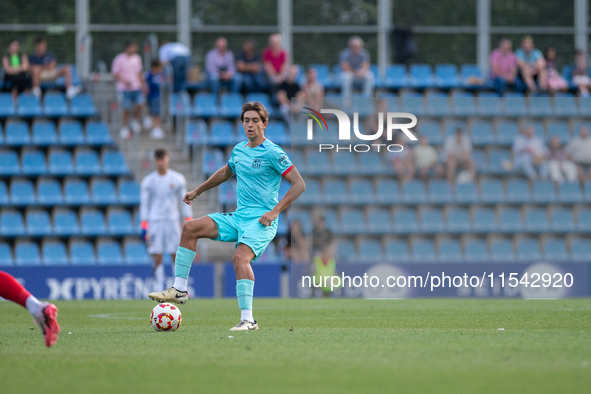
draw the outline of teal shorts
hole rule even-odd
[[[236,242],[236,247],[241,243],[249,246],[255,255],[253,261],[259,258],[269,244],[275,237],[278,225],[278,219],[275,219],[270,226],[263,226],[258,220],[267,211],[252,215],[246,215],[234,212],[230,213],[215,213],[207,215],[216,223],[218,230],[218,237],[213,241],[232,242]]]

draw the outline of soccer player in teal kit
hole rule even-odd
[[[275,236],[278,224],[277,216],[305,191],[305,184],[301,176],[283,150],[264,136],[265,129],[268,124],[269,114],[260,102],[248,102],[242,106],[241,119],[248,142],[241,142],[234,147],[228,163],[197,188],[184,196],[184,202],[190,205],[202,193],[221,184],[236,174],[237,180],[237,211],[230,213],[215,213],[186,222],[183,226],[179,248],[176,255],[175,278],[173,286],[161,292],[150,293],[149,297],[160,302],[171,302],[183,304],[188,300],[187,281],[191,265],[194,260],[197,240],[203,238],[236,243],[233,263],[237,280],[236,291],[241,312],[241,321],[230,330],[255,330],[259,328],[252,314],[252,304],[254,284],[254,275],[250,264],[260,256]],[[282,177],[292,185],[285,196],[278,203],[278,191]]]

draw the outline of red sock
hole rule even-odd
[[[6,272],[0,271],[0,297],[1,297],[19,304],[26,308],[26,302],[27,298],[31,295],[15,278]]]

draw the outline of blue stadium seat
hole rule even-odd
[[[473,145],[478,146],[483,146],[493,144],[496,142],[496,136],[493,129],[492,122],[488,120],[478,120],[471,123],[471,141]]]
[[[395,203],[401,201],[401,196],[398,182],[394,180],[390,179],[380,179],[376,184],[376,199],[379,203],[384,204]]]
[[[257,101],[263,104],[269,112],[270,114],[272,111],[272,107],[271,100],[269,94],[262,92],[257,92],[253,93],[248,93],[246,96],[246,102],[255,101]]]
[[[273,122],[269,123],[265,130],[265,137],[269,139],[275,143],[279,145],[290,144],[290,137],[286,134],[285,125],[281,122]]]
[[[468,183],[461,183],[456,186],[455,195],[454,197],[456,202],[461,203],[472,203],[477,202],[479,198],[476,185],[473,181]]]
[[[368,179],[355,179],[350,182],[350,190],[349,195],[353,203],[362,204],[370,204],[374,202],[375,193],[374,193],[372,181]]]
[[[57,180],[49,179],[40,179],[37,184],[37,200],[38,204],[43,205],[50,205],[50,206],[62,204],[63,202],[63,198],[61,190],[61,184]]]
[[[73,241],[70,245],[70,262],[74,265],[92,265],[97,263],[96,259],[95,252],[93,244],[87,241]]]
[[[216,171],[224,166],[226,162],[225,162],[223,154],[220,149],[209,149],[204,152],[202,160],[202,166],[201,170],[206,176],[212,175]]]
[[[213,117],[218,115],[217,99],[217,95],[211,93],[201,92],[196,94],[194,100],[193,115],[199,117],[208,118]]]
[[[421,120],[418,124],[418,130],[420,135],[428,138],[430,143],[434,145],[438,145],[442,144],[444,140],[443,137],[440,122],[436,121],[425,120]]]
[[[333,155],[332,172],[336,174],[356,174],[360,172],[357,158],[358,154],[354,153],[344,152],[340,152]],[[292,161],[297,168],[298,164],[293,160]]]
[[[404,186],[402,188],[403,194],[403,198],[405,202],[414,204],[427,202],[427,195],[425,189],[425,185],[423,181],[419,180],[412,180],[402,185]]]
[[[338,226],[337,214],[336,210],[332,209],[325,209],[324,212],[325,223],[330,230],[334,232],[337,232],[337,224]]]
[[[485,116],[498,116],[502,114],[502,102],[500,97],[496,93],[482,92],[478,94],[476,99],[477,109],[480,115]]]
[[[486,172],[488,163],[485,157],[485,154],[483,150],[475,149],[472,152],[472,157],[476,167],[480,170],[478,171],[484,173]]]
[[[307,68],[309,70],[314,68],[317,72],[317,80],[327,88],[333,84],[332,79],[330,73],[330,69],[328,65],[326,64],[321,64],[311,63],[313,64],[309,64]]]
[[[420,93],[416,92],[403,92],[400,99],[401,101],[401,106],[403,111],[411,113],[417,116],[427,115],[427,111],[425,107],[423,97]]]
[[[173,93],[170,98],[169,103],[169,111],[172,116],[190,116],[192,111],[191,105],[191,101],[190,97],[186,91],[179,93]]]
[[[461,77],[463,85],[469,87],[474,86],[481,87],[478,85],[474,85],[470,80],[474,78],[482,81],[483,77],[482,72],[479,67],[475,64],[463,64],[460,69]]]
[[[21,213],[17,211],[7,210],[2,210],[0,213],[0,235],[8,237],[20,236],[25,234],[25,228],[23,218]]]
[[[145,265],[152,264],[152,259],[147,251],[146,245],[144,242],[136,241],[130,241],[124,243],[124,251],[125,257],[124,262],[127,264],[141,264]]]
[[[534,116],[552,116],[554,113],[554,109],[550,97],[546,96],[529,96],[529,113]]]
[[[42,151],[32,150],[27,150],[23,152],[21,159],[22,161],[22,174],[29,176],[34,176],[43,175],[47,173],[47,168],[46,164],[45,155]]]
[[[435,81],[432,74],[432,70],[430,65],[426,64],[412,64],[409,69],[410,79],[409,77],[410,85],[417,88],[435,87]]]
[[[433,116],[445,116],[451,114],[452,110],[449,97],[446,93],[438,92],[429,92],[426,97],[426,105],[427,113]]]
[[[558,186],[558,195],[559,201],[567,203],[575,203],[583,201],[583,194],[579,182],[568,182],[564,183],[560,183]]]
[[[72,156],[69,151],[61,150],[50,150],[48,159],[49,167],[49,172],[54,175],[70,175],[74,174],[74,168],[72,160]]]
[[[42,249],[42,260],[44,265],[67,265],[69,262],[69,260],[65,244],[61,242],[57,241],[51,241],[49,242],[43,242]]]
[[[486,243],[484,240],[478,239],[472,239],[474,240],[469,240],[464,243],[464,260],[468,262],[486,262],[489,260],[489,256]]]
[[[43,210],[29,210],[26,214],[26,228],[27,234],[34,236],[40,236],[51,235],[52,231],[51,220],[48,212]]]
[[[16,113],[14,102],[12,98],[11,93],[8,93],[0,92],[0,118],[4,118],[15,115]]]
[[[556,120],[551,120],[547,122],[547,132],[548,140],[553,136],[557,136],[561,142],[561,143],[565,144],[569,142],[572,137],[571,136],[570,127],[566,121]]]
[[[64,184],[64,199],[67,204],[71,205],[75,205],[88,204],[90,201],[87,182],[83,180],[66,180]]]
[[[341,211],[340,220],[340,224],[338,227],[338,233],[351,234],[362,233],[367,231],[366,226],[365,218],[362,209],[345,209]]]
[[[575,225],[572,210],[565,208],[556,208],[551,211],[551,226],[553,231],[561,231],[570,232],[575,231]]]
[[[109,233],[113,235],[125,235],[132,234],[136,233],[135,229],[132,223],[132,218],[130,212],[126,210],[120,209],[114,209],[109,211],[107,215],[108,226],[109,228]]]
[[[359,162],[360,172],[369,175],[375,175],[390,171],[385,165],[381,154],[376,152],[368,152],[359,155]]]
[[[98,112],[94,104],[91,96],[87,93],[80,93],[73,97],[70,101],[70,114],[77,117],[84,117],[95,116]]]
[[[453,201],[453,198],[449,183],[444,180],[432,180],[428,182],[429,197],[429,201],[440,204],[445,203],[449,203]]]
[[[104,215],[101,211],[95,210],[83,210],[80,215],[81,230],[83,234],[88,235],[103,235],[107,234],[107,229],[105,225]]]
[[[503,239],[499,239],[491,241],[491,252],[490,257],[492,261],[503,262],[511,262],[515,261],[515,255],[512,242],[511,240]]]
[[[353,242],[348,240],[340,240],[337,242],[336,255],[336,259],[337,263],[342,262],[355,262],[357,255],[355,251],[355,246]]]
[[[445,228],[444,224],[443,217],[441,210],[437,209],[424,208],[420,210],[419,214],[420,222],[420,227],[423,232],[441,232]]]
[[[0,151],[0,174],[6,176],[13,175],[17,175],[21,173],[21,169],[19,164],[18,155],[16,151]]]
[[[329,179],[324,182],[323,187],[323,195],[324,201],[332,204],[345,203],[348,199],[345,181],[341,179]]]
[[[583,231],[587,232],[591,231],[591,209],[585,209],[579,209],[577,212],[577,228],[579,231]]]
[[[226,93],[221,95],[220,105],[220,109],[219,114],[224,117],[231,118],[238,118],[241,114],[241,108],[243,103],[243,99],[241,95],[237,93]]]
[[[497,179],[483,179],[480,185],[481,193],[480,197],[482,202],[494,203],[503,202],[504,200],[503,186],[501,181]]]
[[[116,204],[118,201],[114,182],[109,179],[98,179],[91,182],[91,200],[94,204],[101,205],[107,205]]]
[[[321,191],[320,182],[316,179],[306,179],[305,184],[306,182],[306,192],[302,194],[300,198],[298,199],[298,203],[309,204],[314,204],[320,202],[322,199],[322,195]]]
[[[185,139],[187,143],[194,145],[206,145],[208,141],[208,127],[206,123],[201,119],[195,121],[191,121],[187,123]]]
[[[447,231],[452,232],[457,232],[462,233],[471,231],[471,226],[468,211],[462,208],[451,208],[447,210],[446,217],[446,227]]]
[[[42,115],[41,105],[38,99],[35,95],[28,93],[22,93],[18,95],[17,106],[17,114],[22,117],[29,118]]]
[[[394,227],[397,233],[412,233],[417,231],[419,227],[416,216],[416,211],[413,209],[397,209],[394,214]]]
[[[417,262],[434,262],[437,260],[435,251],[435,247],[433,241],[429,240],[412,240],[411,245],[412,261]]]
[[[489,173],[496,174],[504,174],[508,172],[508,169],[511,164],[511,155],[509,151],[504,149],[491,149],[488,153],[488,164],[487,169]]]
[[[489,232],[496,231],[498,228],[496,216],[493,210],[489,208],[475,208],[472,214],[472,226],[475,231],[482,232]]]
[[[537,239],[523,239],[517,242],[517,255],[519,260],[524,261],[532,261],[541,259],[540,247],[539,243]]]
[[[512,203],[523,203],[528,202],[531,198],[528,181],[523,179],[508,179],[506,186],[506,201]]]
[[[461,92],[452,94],[452,103],[453,111],[456,115],[461,116],[472,116],[477,114],[476,100],[472,94],[467,92]]]
[[[304,166],[300,166],[300,171],[308,174],[319,175],[323,175],[327,174],[331,172],[331,165],[329,160],[329,156],[327,153],[311,151],[306,151],[306,163]]]
[[[405,65],[401,64],[393,64],[387,66],[386,70],[385,81],[386,87],[392,89],[397,89],[405,87],[409,85],[407,73]]]
[[[218,194],[220,202],[224,204],[236,204],[237,199],[236,190],[236,182],[231,180],[220,185]]]
[[[579,112],[575,97],[571,94],[567,93],[560,94],[556,94],[554,98],[554,110],[556,115],[564,117],[575,116],[579,114]]]
[[[504,97],[504,114],[507,116],[524,116],[528,115],[528,111],[525,98],[522,93],[506,93]]]
[[[528,208],[525,213],[525,228],[530,231],[535,232],[545,231],[549,230],[550,226],[548,222],[548,217],[545,209],[537,208]]]
[[[5,130],[5,144],[15,146],[20,146],[27,145],[31,143],[31,138],[29,132],[29,128],[26,122],[22,121],[16,121],[10,120],[6,123]]]
[[[33,265],[41,265],[41,259],[39,253],[39,248],[37,243],[31,242],[21,242],[16,242],[15,251],[15,263],[18,265],[22,265],[26,266]]]
[[[82,149],[76,151],[74,159],[76,171],[77,174],[84,175],[97,175],[101,173],[101,169],[98,155],[95,151]]]
[[[46,116],[57,117],[64,116],[68,114],[69,110],[66,100],[65,95],[60,92],[46,92],[43,98],[43,112]]]
[[[9,244],[4,242],[0,242],[0,267],[6,266],[10,266],[14,265],[14,262],[12,254],[12,250]]]
[[[437,64],[435,67],[435,78],[437,86],[444,89],[447,89],[459,86],[461,83],[456,65],[452,64]]]
[[[9,200],[10,202],[8,191],[8,189],[5,182],[1,180],[0,181],[0,206],[7,205],[9,205]]]
[[[33,123],[32,130],[32,141],[34,145],[41,146],[46,146],[53,145],[57,143],[57,135],[54,123],[50,121],[44,120],[38,120]]]
[[[113,144],[113,140],[109,132],[108,126],[105,122],[97,121],[89,121],[86,126],[86,143],[96,146],[110,145]]]
[[[561,239],[551,239],[545,241],[543,245],[543,258],[550,261],[558,261],[556,262],[567,261],[569,259],[566,247],[565,241]]]
[[[533,200],[540,203],[547,203],[554,202],[558,200],[556,195],[555,190],[554,184],[550,181],[533,181]]]
[[[500,121],[496,123],[496,143],[509,146],[513,144],[515,139],[519,134],[519,129],[517,123],[514,121]]]
[[[81,123],[77,121],[62,121],[59,125],[59,140],[62,145],[69,146],[75,146],[84,144],[85,140]]]
[[[123,260],[121,251],[121,247],[119,243],[114,241],[99,241],[97,247],[98,263],[101,264],[116,265],[123,264]]]
[[[570,256],[573,261],[578,261],[591,262],[591,245],[588,239],[582,239],[571,242],[570,247]]]
[[[591,98],[587,97],[579,97],[579,111],[582,116],[587,116],[587,117],[591,115]]]
[[[209,139],[209,143],[213,145],[217,145],[221,146],[232,145],[236,143],[236,137],[234,133],[234,126],[232,122],[228,121],[217,120],[211,123],[211,131]]]
[[[36,202],[36,200],[33,183],[28,180],[12,180],[10,187],[10,192],[11,204],[19,206],[30,205],[34,205]]]
[[[368,217],[367,226],[368,232],[375,234],[379,234],[388,233],[392,232],[394,228],[389,209],[381,208],[370,208],[367,212],[367,219]]]
[[[291,224],[296,221],[299,221],[300,224],[304,233],[304,234],[308,234],[312,231],[313,225],[312,219],[310,211],[304,210],[293,210],[291,213]]]
[[[65,236],[78,235],[80,231],[77,214],[73,210],[59,209],[54,212],[53,219],[53,230],[56,235]]]
[[[122,153],[118,151],[105,151],[102,156],[102,166],[104,174],[115,175],[125,175],[130,173],[129,168]]]
[[[510,208],[506,207],[499,210],[499,226],[502,231],[509,232],[518,232],[522,230],[524,226],[523,226],[520,209],[514,208]]]
[[[403,240],[389,240],[385,242],[385,255],[386,259],[391,261],[398,262],[406,262],[410,261],[410,256],[407,242]]]
[[[378,262],[383,260],[383,256],[382,249],[380,241],[376,240],[364,240],[359,243],[359,260],[366,262]]]
[[[438,260],[441,262],[463,262],[463,256],[460,244],[457,240],[443,240],[438,243]]]
[[[122,204],[126,204],[135,205],[140,203],[140,187],[136,181],[131,179],[128,179],[119,181],[118,188],[119,202]]]

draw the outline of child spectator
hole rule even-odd
[[[145,78],[148,88],[147,101],[149,113],[152,119],[152,129],[150,135],[151,139],[160,139],[164,138],[164,133],[161,127],[160,117],[161,111],[160,89],[160,85],[164,79],[163,69],[163,65],[158,59],[154,59],[151,63],[150,71],[146,73]]]
[[[563,91],[563,92],[568,90],[568,84],[566,80],[561,76],[557,70],[556,66],[556,62],[557,56],[555,47],[548,47],[545,52],[544,56],[545,56],[547,70],[548,76],[548,88],[552,94],[559,91]]]
[[[591,79],[588,74],[586,61],[585,56],[583,51],[577,50],[575,53],[575,62],[573,66],[572,77],[572,83],[576,85],[579,91],[581,97],[590,97]]]

